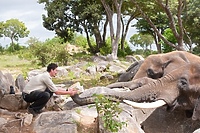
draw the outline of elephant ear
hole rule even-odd
[[[194,120],[200,120],[200,97],[199,97],[196,102],[193,113],[192,118]]]

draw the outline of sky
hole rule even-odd
[[[30,32],[29,36],[25,38],[20,38],[18,42],[19,42],[20,45],[25,45],[26,41],[31,37],[35,37],[39,39],[40,41],[44,41],[49,38],[51,39],[52,38],[55,36],[55,32],[47,30],[44,28],[42,22],[43,22],[42,18],[42,14],[46,14],[45,10],[44,9],[44,5],[37,3],[37,0],[1,0],[0,3],[0,13],[1,13],[0,17],[0,21],[4,21],[11,19],[17,19],[25,24],[25,25]],[[0,38],[0,45],[3,46],[10,44],[10,39],[6,37],[7,38],[3,37],[4,38]]]

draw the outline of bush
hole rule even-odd
[[[118,132],[120,128],[121,129],[124,124],[126,125],[126,122],[120,122],[115,119],[116,118],[117,118],[122,111],[122,109],[117,106],[119,106],[119,102],[114,102],[110,100],[108,99],[110,98],[103,96],[105,95],[98,94],[100,95],[94,94],[95,100],[95,104],[98,114],[101,114],[101,120],[102,118],[104,124],[104,128],[105,128],[109,131],[114,132]]]

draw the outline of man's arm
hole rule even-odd
[[[77,90],[71,90],[73,89],[68,90],[64,90],[64,89],[60,87],[56,87],[59,89],[55,92],[55,94],[60,95],[67,95],[74,96],[72,95],[77,94]]]

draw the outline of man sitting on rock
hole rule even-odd
[[[28,112],[32,114],[35,116],[40,113],[41,113],[42,108],[45,106],[53,94],[54,93],[58,95],[68,95],[72,96],[77,93],[77,91],[72,89],[71,89],[67,91],[64,89],[60,87],[56,87],[52,80],[52,77],[55,77],[57,73],[57,64],[53,63],[52,63],[47,66],[47,72],[40,74],[37,75],[31,78],[29,82],[26,84],[22,93],[23,97],[24,100],[29,103],[33,103],[28,107]]]

